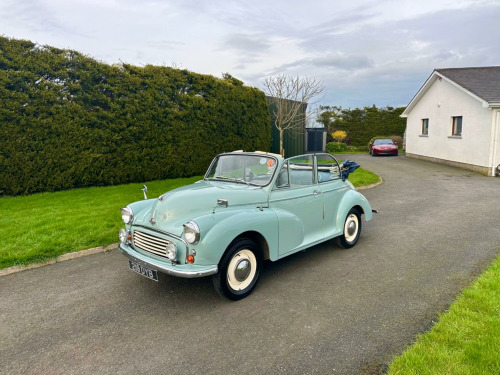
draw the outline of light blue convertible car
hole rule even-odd
[[[203,180],[168,192],[155,199],[146,199],[133,203],[122,209],[122,218],[126,227],[120,231],[120,251],[129,258],[129,266],[133,271],[157,281],[159,272],[175,276],[191,278],[212,275],[215,288],[223,296],[233,300],[241,299],[249,295],[256,286],[263,259],[274,261],[328,240],[336,238],[340,246],[347,248],[354,246],[360,237],[362,215],[367,221],[372,219],[372,208],[364,196],[355,190],[343,173],[344,166],[328,153],[310,154],[284,159],[279,155],[261,152],[235,152],[219,154],[212,162]]]

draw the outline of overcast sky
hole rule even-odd
[[[500,0],[312,0],[308,1],[262,0],[243,1],[217,0],[0,0],[0,34],[9,37],[31,40],[40,44],[76,50],[104,62],[112,64],[121,61],[141,66],[148,64],[173,66],[219,77],[227,72],[249,85],[262,88],[262,82],[266,77],[283,73],[312,77],[324,82],[327,90],[322,103],[350,108],[369,106],[405,106],[435,68],[500,65]]]

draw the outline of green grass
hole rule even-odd
[[[407,374],[423,375],[430,374],[454,374],[473,375],[500,374],[500,255],[486,272],[459,296],[450,308],[428,332],[419,336],[415,344],[401,355],[395,358],[389,369],[388,375]]]
[[[21,197],[0,197],[0,236],[2,240],[0,246],[0,268],[49,260],[65,253],[118,242],[118,232],[123,223],[121,219],[120,208],[131,202],[143,199],[142,184],[137,183],[117,186],[77,189],[52,193],[44,193]],[[156,197],[168,190],[200,180],[202,176],[197,177],[148,182],[148,197]]]
[[[118,231],[123,225],[119,209],[131,202],[143,199],[142,184],[138,183],[117,186],[77,189],[52,193],[44,193],[21,197],[0,197],[0,237],[2,241],[0,245],[0,269],[12,266],[46,261],[62,254],[118,242]],[[148,182],[148,197],[153,198],[169,190],[200,180],[202,176],[197,177]],[[359,168],[348,178],[356,187],[378,181],[378,177],[372,173]]]
[[[380,181],[380,177],[377,175],[367,170],[361,169],[363,168],[359,168],[349,175],[348,180],[356,187],[371,185]]]

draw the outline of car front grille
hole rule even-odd
[[[166,249],[169,244],[173,244],[175,246],[171,241],[140,231],[135,230],[133,237],[133,243],[135,247],[140,249],[163,257],[167,257],[167,253]]]

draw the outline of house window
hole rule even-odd
[[[428,131],[429,119],[425,118],[427,119],[422,119],[422,135],[428,135]]]
[[[462,116],[454,116],[456,117],[452,117],[452,136],[461,136],[462,130]]]

